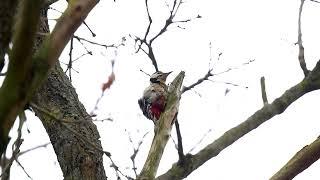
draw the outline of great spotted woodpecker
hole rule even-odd
[[[160,72],[162,71],[158,71],[151,75],[150,80],[150,85],[144,90],[143,95],[138,101],[139,106],[142,111],[144,116],[151,120],[155,123],[159,120],[161,113],[164,111],[166,103],[168,92],[168,87],[166,84],[166,80],[168,76],[171,72],[166,73]]]

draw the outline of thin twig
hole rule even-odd
[[[192,152],[198,145],[202,143],[202,142],[205,138],[212,130],[213,129],[209,129],[202,137],[189,151],[188,154]]]
[[[74,39],[72,35],[70,42],[69,58],[69,61],[67,66],[67,70],[65,71],[69,71],[69,78],[71,82],[72,80],[72,75],[71,77],[72,73],[71,74],[72,66],[72,61],[73,63],[72,59],[73,47],[73,39]]]
[[[301,19],[303,7],[305,0],[301,0],[301,3],[299,9],[298,27],[298,39],[297,43],[299,47],[299,51],[298,58],[300,66],[303,71],[303,72],[306,77],[309,73],[309,70],[307,69],[305,59],[304,52],[304,48],[302,38],[301,23]]]
[[[92,30],[87,24],[84,20],[83,23],[87,28],[90,32],[93,37],[97,36],[96,35]]]
[[[2,172],[0,176],[1,177],[5,174],[9,172],[13,162],[16,158],[20,151],[20,147],[23,141],[22,136],[22,128],[24,123],[26,119],[26,116],[24,111],[19,114],[19,125],[17,131],[18,134],[16,139],[14,143],[12,145],[12,153],[11,157],[7,162],[6,166],[2,170]],[[5,155],[4,156],[5,158]]]
[[[136,43],[137,47],[136,53],[137,53],[141,50],[148,56],[152,63],[156,71],[160,71],[159,70],[156,58],[154,54],[153,48],[152,45],[154,41],[164,33],[165,33],[170,25],[180,23],[186,23],[194,19],[201,18],[200,14],[193,18],[182,20],[174,20],[180,6],[183,2],[182,0],[174,0],[172,8],[170,8],[169,13],[169,15],[165,22],[163,26],[154,36],[150,37],[149,38],[149,33],[153,22],[152,18],[150,14],[148,0],[145,0],[145,4],[149,23],[148,24],[146,31],[143,37],[144,38],[142,38],[135,36],[134,39]],[[146,49],[145,49],[141,46],[145,45]]]
[[[74,39],[75,37],[79,42],[84,41],[94,45],[103,46],[101,47],[109,48],[113,47],[116,48],[124,45],[124,44],[123,40],[120,44],[113,44],[109,45],[95,42],[90,40],[88,40],[84,38],[74,35]]]
[[[212,69],[211,69],[204,75],[205,76],[199,79],[194,83],[188,86],[184,86],[182,89],[182,93],[186,92],[186,91],[190,90],[196,86],[202,83],[203,81],[208,80],[209,77],[212,76],[213,76],[212,71]]]
[[[316,3],[320,3],[320,1],[314,0],[309,0]]]
[[[264,105],[268,104],[268,101],[266,92],[265,83],[265,79],[263,75],[260,79],[261,89],[262,98],[263,102]]]
[[[18,156],[21,156],[27,153],[40,148],[45,148],[52,143],[49,142],[41,145],[39,145],[34,147],[26,150],[19,153]]]
[[[175,124],[177,136],[178,143],[177,148],[178,146],[178,153],[179,159],[178,163],[182,165],[184,164],[185,158],[184,152],[183,149],[182,137],[179,124],[177,117],[176,115],[176,117]]]
[[[84,53],[79,56],[72,61],[74,62],[87,55],[92,55],[92,52],[89,51],[89,52]]]
[[[19,166],[20,168],[21,166],[21,168],[25,174],[26,174],[28,178],[32,180],[33,178],[28,174],[23,165],[19,162],[17,158],[15,158],[15,160]]]
[[[188,86],[184,86],[182,89],[182,93],[186,92],[186,91],[190,90],[196,86],[202,83],[207,80],[214,82],[220,82],[218,81],[214,81],[209,79],[209,77],[214,76],[216,76],[221,75],[236,69],[240,68],[242,66],[248,65],[256,60],[252,59],[247,62],[243,63],[238,66],[232,67],[220,72],[216,73],[212,73],[213,69],[211,67],[208,71],[203,77],[199,79],[194,83]],[[229,82],[221,82],[230,85],[244,87],[244,88],[248,88],[249,87],[243,86]],[[223,53],[219,53],[218,60],[222,54]]]
[[[218,81],[209,79],[207,80],[214,83],[222,83],[228,85],[230,85],[236,87],[241,87],[247,89],[248,87],[249,86],[245,86],[231,82],[222,81]]]
[[[135,146],[133,142],[132,138],[129,132],[128,133],[129,142],[132,144],[133,149],[133,153],[130,157],[130,158],[132,162],[132,166],[133,164],[132,170],[134,171],[136,179],[138,175],[137,170],[135,159],[139,151],[141,146],[143,143],[144,138],[148,135],[146,134],[149,134],[149,131],[147,132],[143,135],[141,139],[138,143],[138,145],[136,149]]]

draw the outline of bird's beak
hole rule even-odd
[[[171,73],[173,72],[171,71],[167,73],[164,73],[165,77],[166,77]]]

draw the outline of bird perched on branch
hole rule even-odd
[[[171,72],[166,73],[160,72],[162,71],[158,71],[151,75],[150,80],[150,85],[144,90],[143,95],[138,101],[138,103],[145,117],[146,117],[156,123],[157,120],[159,120],[161,113],[164,111],[166,103],[168,92],[168,87],[166,84],[166,80],[168,76]]]

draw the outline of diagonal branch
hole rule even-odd
[[[147,159],[141,172],[137,179],[140,180],[154,179],[159,166],[160,161],[165,147],[169,138],[174,120],[178,112],[179,104],[181,93],[180,89],[185,75],[182,70],[169,86],[169,94],[167,104],[164,112],[162,113],[160,118],[155,127],[155,133],[149,153]]]
[[[186,177],[196,169],[210,159],[216,156],[223,150],[251,131],[255,129],[276,115],[280,114],[286,110],[292,103],[307,93],[316,90],[320,89],[320,62],[319,60],[314,69],[310,72],[308,76],[301,81],[301,82],[287,90],[284,94],[275,100],[270,104],[265,105],[246,120],[237,126],[227,131],[221,136],[210,144],[208,145],[195,155],[187,154],[186,157],[186,162],[183,166],[179,166],[178,163],[173,164],[172,168],[162,175],[157,178],[159,180],[170,180],[181,179]]]
[[[315,141],[308,145],[304,147],[298,152],[288,161],[286,165],[281,168],[277,173],[270,178],[270,180],[290,180],[292,179],[297,175],[302,172],[315,162],[320,158],[320,137],[318,137]]]

